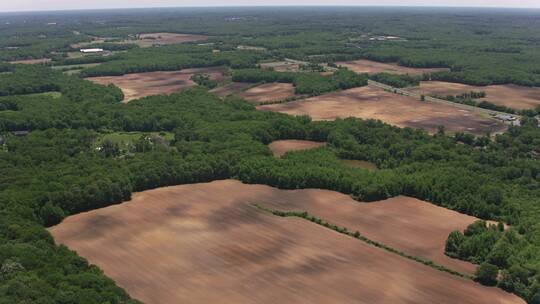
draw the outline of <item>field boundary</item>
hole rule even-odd
[[[364,242],[372,246],[400,256],[440,271],[448,273],[455,276],[467,279],[474,280],[474,276],[467,275],[436,263],[432,261],[415,256],[406,253],[384,244],[370,239],[364,236],[358,231],[351,231],[344,227],[340,227],[330,223],[322,219],[309,214],[307,211],[284,211],[268,208],[255,203],[250,205],[257,209],[275,216],[284,217],[295,217],[303,219],[345,235],[349,236]]]
[[[499,115],[515,117],[517,120],[521,119],[521,116],[516,114],[511,114],[504,112],[477,107],[459,103],[453,102],[446,100],[425,95],[415,93],[408,91],[404,89],[394,87],[372,80],[368,80],[368,85],[373,87],[377,87],[394,93],[406,96],[415,98],[421,100],[423,95],[425,101],[431,102],[435,102],[448,105],[455,107],[460,108],[467,110],[489,114],[491,116],[495,116]]]

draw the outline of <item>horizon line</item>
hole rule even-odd
[[[341,5],[313,4],[311,5],[211,5],[189,6],[144,6],[122,7],[115,7],[77,8],[33,10],[20,10],[4,11],[0,10],[0,14],[23,13],[37,13],[66,12],[99,11],[130,10],[159,9],[179,9],[184,8],[188,9],[203,8],[209,9],[230,8],[303,8],[323,7],[334,8],[341,8],[352,7],[359,8],[363,7],[370,8],[419,8],[464,9],[502,9],[525,10],[540,10],[540,7],[508,6],[488,6],[438,5],[365,5],[360,4],[356,5]]]

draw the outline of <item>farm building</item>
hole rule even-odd
[[[99,53],[104,52],[104,50],[100,48],[92,48],[88,49],[80,49],[80,52],[83,53]]]

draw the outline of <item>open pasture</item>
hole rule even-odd
[[[365,119],[377,119],[396,126],[405,127],[421,128],[431,133],[437,132],[437,127],[443,125],[448,132],[467,132],[480,135],[499,132],[506,129],[504,124],[496,120],[480,116],[475,112],[443,104],[430,102],[423,102],[410,97],[394,94],[375,87],[367,86],[336,92],[301,100],[281,104],[265,105],[258,106],[259,110],[282,112],[293,115],[307,115],[316,120],[332,120],[339,118],[355,117]]]
[[[289,83],[268,83],[251,88],[239,94],[243,98],[250,102],[257,103],[264,103],[285,100],[291,98],[295,96],[295,89],[293,85]]]
[[[325,145],[327,143],[318,142],[303,140],[278,140],[273,142],[268,145],[269,148],[276,157],[281,157],[286,153],[292,151],[296,151],[314,149]]]
[[[64,244],[101,268],[133,297],[146,303],[402,303],[434,303],[497,304],[524,303],[521,299],[496,288],[491,288],[442,272],[299,218],[281,218],[256,209],[250,204],[257,203],[292,209],[316,207],[323,209],[314,213],[328,216],[343,223],[355,219],[367,225],[372,217],[371,224],[382,230],[381,234],[393,234],[384,239],[403,238],[402,243],[432,243],[431,235],[446,232],[436,228],[442,225],[459,227],[473,219],[456,220],[444,215],[442,222],[441,212],[415,214],[401,205],[402,197],[394,204],[400,213],[379,211],[364,214],[364,206],[339,193],[321,190],[304,190],[286,191],[260,185],[246,185],[232,179],[202,184],[184,185],[157,189],[135,194],[130,202],[68,217],[63,223],[49,229],[57,243]],[[431,230],[426,224],[434,224],[436,229]],[[436,218],[423,219],[427,214]]]
[[[212,67],[210,68],[202,68],[186,69],[178,71],[164,71],[156,72],[136,73],[119,76],[91,77],[87,79],[93,82],[104,85],[113,84],[119,87],[125,95],[124,102],[128,102],[132,100],[152,95],[165,94],[171,94],[196,85],[190,78],[196,73],[208,74],[212,80],[220,81],[224,79],[223,73],[226,71],[221,67]]]
[[[361,59],[361,60],[350,61],[344,62],[336,62],[336,65],[340,66],[345,67],[357,73],[365,73],[372,74],[381,73],[400,74],[419,75],[433,73],[441,71],[446,71],[449,69],[443,68],[413,68],[409,67],[401,66],[395,63],[382,63],[374,61]]]
[[[526,109],[531,109],[540,106],[540,88],[536,87],[527,87],[515,85],[501,85],[477,86],[439,81],[423,81],[419,87],[409,88],[407,90],[412,92],[431,96],[436,95],[444,97],[450,95],[459,95],[465,93],[470,93],[471,91],[478,92],[482,91],[486,93],[486,98],[476,99],[481,101],[485,100],[496,104],[519,110]]]

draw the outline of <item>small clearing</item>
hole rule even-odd
[[[326,145],[326,143],[303,140],[278,140],[269,144],[268,147],[276,157],[280,157],[288,152],[293,151],[297,151],[313,149]]]
[[[268,83],[251,88],[239,94],[243,98],[250,102],[255,103],[264,103],[280,101],[289,99],[296,96],[295,89],[293,85],[289,83]]]
[[[39,59],[32,59],[22,60],[10,61],[11,64],[24,64],[28,65],[43,64],[47,64],[51,62],[51,59],[49,58],[43,58]]]
[[[447,71],[450,69],[444,68],[413,68],[409,67],[401,66],[395,63],[382,63],[374,61],[361,59],[363,60],[348,61],[346,62],[335,62],[339,66],[345,67],[357,73],[365,73],[372,74],[381,73],[400,74],[419,75],[433,73],[441,71]]]

